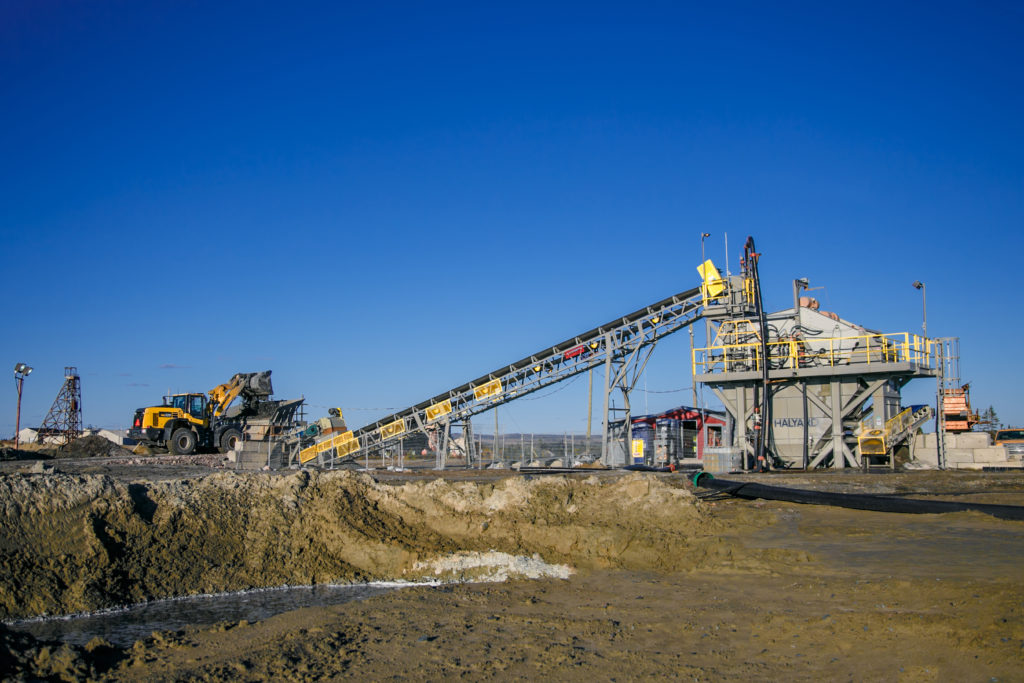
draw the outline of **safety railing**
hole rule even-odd
[[[930,369],[937,367],[935,345],[932,341],[915,334],[904,332],[887,334],[868,334],[853,336],[804,339],[792,339],[770,342],[766,345],[770,370],[845,366],[854,364],[911,363]],[[694,349],[691,360],[694,374],[724,373],[763,370],[762,343],[754,341],[742,343],[718,345]]]

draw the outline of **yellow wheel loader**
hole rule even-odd
[[[225,452],[235,449],[242,438],[242,431],[248,417],[258,416],[277,407],[277,402],[268,400],[273,391],[269,371],[255,373],[238,373],[227,382],[217,386],[206,393],[187,393],[165,396],[162,405],[136,409],[129,437],[149,446],[166,447],[170,453],[186,455],[196,452]],[[240,398],[242,403],[232,408],[232,404]]]

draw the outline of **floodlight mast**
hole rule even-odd
[[[14,374],[16,382],[18,398],[17,399],[16,425],[15,434],[15,450],[18,450],[20,443],[19,433],[20,431],[20,415],[21,409],[22,389],[24,378],[31,374],[33,368],[24,363],[18,362],[14,368]]]
[[[927,317],[926,294],[926,286],[924,282],[916,280],[911,285],[922,292],[923,312],[923,335],[927,340]]]

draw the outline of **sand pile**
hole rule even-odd
[[[11,474],[0,478],[0,540],[0,618],[84,611],[172,596],[291,584],[398,579],[434,579],[436,570],[470,554],[497,552],[575,568],[686,569],[708,559],[709,545],[694,553],[695,545],[713,535],[712,525],[688,492],[649,475],[630,475],[607,483],[558,477],[529,481],[514,477],[495,483],[447,483],[440,480],[394,486],[375,483],[369,476],[347,472],[302,472],[282,477],[225,473],[200,478],[125,485],[105,476]]]

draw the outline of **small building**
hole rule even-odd
[[[705,448],[722,446],[726,435],[726,413],[715,410],[680,406],[657,414],[634,416],[630,419],[630,435],[625,433],[623,420],[610,423],[609,427],[612,441],[607,464],[621,464],[625,459],[626,442],[630,443],[631,463],[658,466],[701,463]]]

